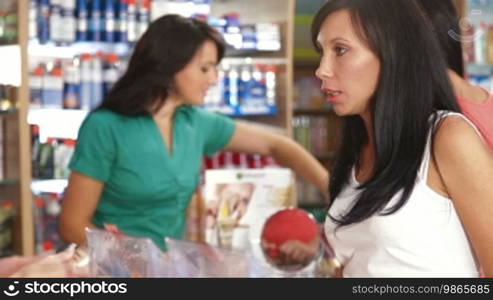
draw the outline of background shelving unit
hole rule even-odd
[[[29,254],[33,252],[33,234],[30,184],[31,180],[30,144],[29,129],[28,125],[25,121],[27,117],[28,105],[27,73],[27,1],[2,1],[2,9],[8,8],[13,12],[12,17],[17,19],[16,36],[14,43],[0,46],[0,59],[2,67],[0,78],[0,84],[8,84],[16,87],[14,94],[10,96],[13,104],[13,110],[0,114],[0,119],[3,123],[3,141],[2,145],[4,154],[4,179],[0,185],[0,203],[11,202],[13,214],[12,225],[13,253]]]
[[[463,38],[463,45],[465,61],[465,67],[466,73],[471,83],[479,85],[488,90],[493,90],[493,2],[485,0],[456,0],[455,2],[459,13],[464,24],[462,30],[466,30],[462,34]],[[472,29],[468,30],[467,29],[472,26]]]
[[[6,47],[0,46],[0,57],[12,57],[12,54],[2,56],[14,46],[18,62],[13,69],[6,72],[4,67],[0,74],[0,84],[2,78],[12,79],[13,73],[18,72],[16,110],[0,113],[0,119],[9,119],[9,125],[4,127],[10,133],[16,136],[16,141],[8,144],[9,162],[13,164],[11,168],[16,174],[0,182],[0,200],[13,199],[14,206],[13,229],[14,244],[13,253],[28,255],[40,251],[35,241],[35,210],[37,200],[34,194],[38,192],[59,193],[63,190],[62,186],[66,184],[66,180],[38,180],[32,176],[33,170],[31,155],[31,130],[30,125],[35,124],[40,128],[40,137],[44,140],[51,138],[75,139],[79,126],[88,112],[81,110],[30,108],[30,69],[44,59],[62,59],[69,60],[82,52],[112,51],[124,56],[131,52],[133,44],[117,43],[110,45],[106,43],[92,42],[77,43],[62,47],[56,46],[49,42],[43,45],[29,39],[29,0],[17,0],[16,4],[18,23],[18,43]],[[277,66],[276,89],[276,111],[265,115],[253,113],[249,116],[234,116],[244,120],[267,126],[288,136],[292,135],[292,111],[293,45],[294,16],[295,0],[272,0],[268,1],[256,0],[245,1],[241,0],[213,0],[210,15],[216,18],[233,11],[238,13],[242,24],[255,24],[259,22],[272,22],[281,25],[281,49],[277,51],[258,51],[228,50],[225,62],[232,64],[241,64],[248,56],[250,64],[271,64]],[[152,0],[163,4],[163,0]]]

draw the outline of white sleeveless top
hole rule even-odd
[[[337,225],[327,216],[325,223],[325,232],[328,240],[334,250],[336,257],[344,267],[343,277],[479,277],[478,264],[463,227],[451,200],[440,195],[427,186],[432,129],[429,134],[424,156],[417,177],[415,186],[406,204],[393,214],[386,216],[375,215],[361,222],[342,227],[336,229]],[[343,189],[330,209],[329,214],[337,218],[348,211],[360,191],[353,167],[348,184]],[[480,134],[472,122],[459,113],[440,112],[438,120],[447,116],[459,116],[465,119]],[[400,197],[401,191],[391,199],[386,208],[393,206]]]

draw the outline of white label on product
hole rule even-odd
[[[62,35],[62,40],[68,42],[70,42],[75,41],[76,37],[76,19],[72,16],[67,16],[63,18]]]
[[[119,73],[118,70],[113,69],[109,69],[104,71],[104,81],[112,83],[117,81],[119,77]]]
[[[41,89],[43,85],[43,77],[37,76],[31,76],[29,79],[29,87],[32,89]]]
[[[112,19],[106,18],[105,23],[105,28],[106,32],[111,32],[115,30],[115,23],[114,19]]]
[[[62,3],[62,7],[63,5],[64,9],[69,10],[74,10],[76,6],[76,1],[72,0],[63,0]]]
[[[44,89],[59,90],[63,90],[63,81],[62,77],[58,76],[45,76],[44,79],[43,83],[43,87]]]
[[[88,23],[86,19],[78,19],[77,27],[78,31],[83,32],[87,31],[88,27]]]

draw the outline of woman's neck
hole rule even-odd
[[[154,113],[153,114],[153,118],[157,120],[163,120],[161,121],[171,120],[177,108],[183,104],[183,102],[177,99],[170,96],[165,101],[163,105]]]

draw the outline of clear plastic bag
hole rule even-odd
[[[284,277],[321,277],[332,276],[331,266],[323,255],[319,255],[318,259],[302,270],[295,272],[286,272],[275,269],[258,255],[262,255],[258,246],[243,250],[237,250],[223,249],[206,244],[169,238],[165,238],[168,251],[164,252],[156,246],[152,240],[148,238],[126,236],[122,233],[106,231],[98,229],[86,229],[90,262],[90,277],[99,277],[128,278],[132,277],[153,278],[159,277],[212,278],[216,277],[227,278]]]
[[[148,238],[125,236],[127,235],[91,228],[91,229],[86,228],[86,234],[88,242],[90,261],[90,277],[136,278],[163,277],[169,277],[171,271],[163,258],[163,252]]]
[[[168,263],[172,265],[173,273],[173,277],[220,277],[224,278],[259,277],[266,277],[267,271],[255,258],[251,253],[244,251],[224,249],[211,246],[207,244],[193,242],[168,238],[165,239],[168,249],[167,255],[168,257]]]

